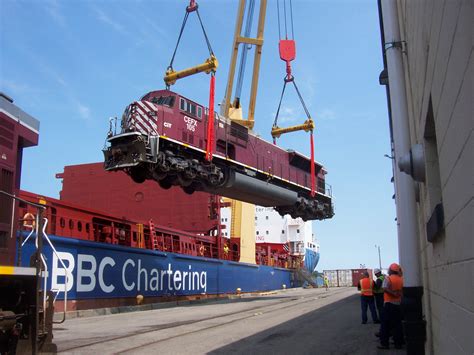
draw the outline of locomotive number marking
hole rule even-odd
[[[191,118],[187,116],[184,116],[184,120],[186,124],[187,129],[193,132],[195,131],[197,125],[197,121],[196,120]]]

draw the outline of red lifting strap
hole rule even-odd
[[[310,135],[310,139],[311,159],[311,197],[314,197],[316,193],[315,188],[316,190],[315,181],[316,183],[315,171],[314,152],[313,132],[311,130]]]
[[[215,77],[214,73],[211,73],[210,85],[209,106],[207,133],[206,157],[207,161],[211,162],[213,157],[214,137],[214,107],[215,85]]]

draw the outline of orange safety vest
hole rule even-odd
[[[361,295],[364,296],[373,296],[373,285],[374,283],[370,278],[366,277],[360,280],[361,290]]]
[[[401,302],[403,285],[403,278],[398,275],[391,275],[386,277],[390,281],[389,290],[394,291],[398,292],[398,296],[395,296],[387,292],[384,292],[384,302],[397,303],[399,304]]]

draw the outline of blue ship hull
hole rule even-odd
[[[305,251],[304,265],[305,269],[311,273],[313,273],[314,272],[319,261],[320,255],[319,253],[310,249],[306,248]]]
[[[153,297],[235,293],[237,288],[244,292],[268,291],[292,286],[292,272],[286,269],[222,260],[212,259],[98,243],[54,236],[49,236],[58,253],[57,257],[45,240],[44,252],[48,269],[48,289],[68,290],[67,298],[75,300],[88,299],[134,297],[138,295]],[[32,237],[22,249],[22,266],[28,266],[30,258],[35,249]],[[68,280],[66,281],[64,270],[61,265],[62,260],[68,271]],[[64,293],[60,292],[57,298],[62,300]]]

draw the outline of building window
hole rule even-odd
[[[255,218],[256,222],[258,219],[258,217],[256,215]]]
[[[300,233],[300,231],[301,230],[297,229],[297,233]]]
[[[259,235],[259,231],[256,231],[256,235]]]
[[[285,234],[285,230],[282,230],[282,234]]]
[[[268,229],[266,232],[267,236],[269,233]]]
[[[270,219],[268,218],[270,217],[266,216],[266,220]]]

